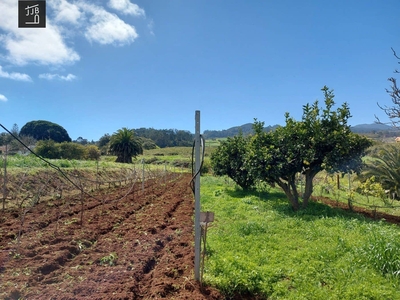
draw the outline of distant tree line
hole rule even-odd
[[[160,129],[160,130],[152,128],[139,128],[134,130],[135,135],[140,138],[146,138],[152,140],[158,147],[163,148],[167,147],[184,146],[191,146],[193,142],[193,135],[190,131],[171,129]]]

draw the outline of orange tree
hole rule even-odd
[[[305,191],[303,195],[302,207],[306,207],[313,190],[313,179],[320,171],[325,170],[329,172],[360,172],[362,165],[361,157],[365,154],[365,150],[373,144],[366,138],[351,132],[350,127],[347,123],[351,116],[349,106],[345,103],[336,110],[332,109],[335,103],[333,91],[324,86],[323,90],[325,99],[325,108],[320,109],[317,101],[313,104],[303,106],[303,115],[301,121],[296,121],[286,112],[286,125],[278,128],[272,132],[263,131],[263,122],[255,122],[253,126],[255,133],[248,144],[245,161],[246,168],[253,177],[281,187],[288,198],[293,209],[297,210],[301,207],[300,199],[295,180],[296,174],[300,172],[305,175]]]
[[[280,186],[286,194],[293,209],[298,210],[301,206],[306,207],[313,190],[313,179],[320,171],[325,170],[329,172],[360,172],[363,165],[362,158],[367,148],[371,146],[372,142],[366,138],[351,132],[348,120],[351,116],[349,108],[345,102],[339,109],[333,110],[335,104],[333,91],[325,86],[322,90],[325,98],[325,108],[320,108],[317,102],[303,106],[303,115],[301,121],[296,121],[286,112],[286,126],[278,127],[275,131],[265,132],[263,122],[256,121],[253,125],[254,135],[248,138],[240,135],[229,139],[221,144],[211,157],[213,169],[216,175],[227,175],[243,188],[250,188],[258,180]],[[305,190],[302,196],[302,203],[296,185],[296,176],[299,172],[305,176]]]
[[[251,175],[246,165],[246,158],[249,139],[241,134],[239,135],[221,142],[220,146],[211,154],[211,164],[215,175],[221,176],[226,175],[232,179],[237,184],[244,189],[248,189],[252,187],[254,183],[254,179]]]

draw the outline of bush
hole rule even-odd
[[[150,140],[151,141],[147,141],[143,142],[142,147],[142,148],[146,150],[157,149],[158,147],[154,142]]]
[[[189,168],[190,166],[190,162],[188,161],[179,160],[175,160],[172,164],[173,164],[173,166],[181,168]]]
[[[88,145],[90,146],[86,146],[86,158],[90,160],[97,160],[99,159],[101,155],[100,151],[98,147],[94,145]]]
[[[56,143],[52,140],[42,140],[37,143],[35,150],[37,154],[45,158],[54,159],[60,158],[60,149],[57,143]]]
[[[205,174],[210,173],[212,169],[210,160],[208,159],[204,159],[201,169],[201,175]]]
[[[61,158],[70,159],[75,159],[80,160],[85,159],[86,150],[84,145],[83,147],[83,145],[71,142],[63,142],[60,144],[60,154]]]
[[[71,159],[82,160],[87,159],[92,160],[96,160],[100,158],[100,152],[97,146],[93,145],[85,146],[77,143],[69,142],[56,143],[51,140],[44,140],[38,142],[35,149],[37,154],[45,158],[54,159]]]
[[[144,160],[145,165],[146,164],[150,164],[155,162],[159,160],[158,159],[157,157],[151,157],[153,158],[145,159]]]
[[[211,154],[211,164],[215,175],[220,176],[226,175],[230,178],[243,189],[248,189],[252,187],[255,181],[255,178],[250,171],[246,162],[246,154],[248,150],[249,138],[242,135],[239,135],[232,138],[229,138],[225,141],[221,142],[221,145]]]

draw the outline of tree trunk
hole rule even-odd
[[[300,206],[299,203],[297,190],[295,186],[294,185],[294,190],[293,187],[293,183],[290,182],[286,183],[281,180],[278,180],[277,184],[282,188],[288,198],[288,199],[291,204],[294,211],[295,211],[299,210]]]
[[[311,197],[313,190],[313,179],[318,172],[316,171],[307,171],[305,174],[305,191],[303,197],[303,208],[306,208],[308,204],[309,198]]]

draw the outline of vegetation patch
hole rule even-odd
[[[237,294],[272,299],[400,299],[400,282],[398,276],[398,256],[395,250],[399,245],[394,242],[398,240],[400,232],[397,226],[371,221],[357,214],[330,207],[320,203],[311,202],[307,208],[296,212],[289,207],[283,193],[274,188],[262,193],[252,190],[246,192],[237,188],[232,184],[225,186],[225,179],[207,176],[202,178],[202,210],[215,212],[215,221],[207,234],[207,255],[204,278],[207,284],[215,285],[229,297]]]

